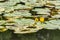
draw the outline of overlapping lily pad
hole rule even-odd
[[[14,33],[22,33],[20,34],[24,33],[28,33],[37,32],[38,30],[45,29],[60,29],[60,12],[59,14],[60,10],[60,7],[59,9],[60,5],[60,3],[59,5],[60,1],[54,1],[40,0],[5,0],[7,1],[3,0],[0,0],[0,26],[6,27],[5,28],[10,30],[14,30]],[[44,19],[44,22],[41,22],[40,16],[41,17],[45,18]],[[38,21],[35,21],[35,18],[38,18]]]

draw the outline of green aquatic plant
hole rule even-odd
[[[19,34],[22,33],[20,34],[29,33],[33,33],[39,31],[37,30],[46,29],[60,29],[60,7],[59,9],[60,5],[59,3],[60,3],[58,0],[57,2],[55,1],[39,0],[0,0],[0,26],[4,28],[1,28],[2,30],[0,30],[0,33],[3,29],[8,29],[6,30],[3,31],[3,32],[8,30],[9,29],[9,30],[13,30],[13,32],[18,34],[19,32]]]

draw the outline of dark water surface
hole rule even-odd
[[[3,33],[0,33],[0,40],[60,40],[60,30],[48,30],[42,29],[44,30],[41,30],[35,33],[27,34],[15,34],[11,32],[13,31],[10,31],[10,30]]]

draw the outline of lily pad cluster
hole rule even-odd
[[[0,32],[4,32],[8,30],[9,28],[9,30],[13,30],[13,32],[18,34],[19,32],[19,34],[30,33],[37,32],[38,30],[45,29],[60,29],[60,1],[59,0],[55,1],[57,0],[53,1],[43,0],[0,0]]]

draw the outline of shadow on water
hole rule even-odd
[[[60,30],[49,30],[43,29],[41,30],[37,31],[39,32],[28,34],[15,34],[11,31],[10,30],[2,33],[0,33],[0,40],[60,40]]]
[[[14,34],[13,33],[12,40],[60,40],[60,31],[58,30],[48,30],[44,29],[42,30],[41,30],[35,33],[27,34]]]

